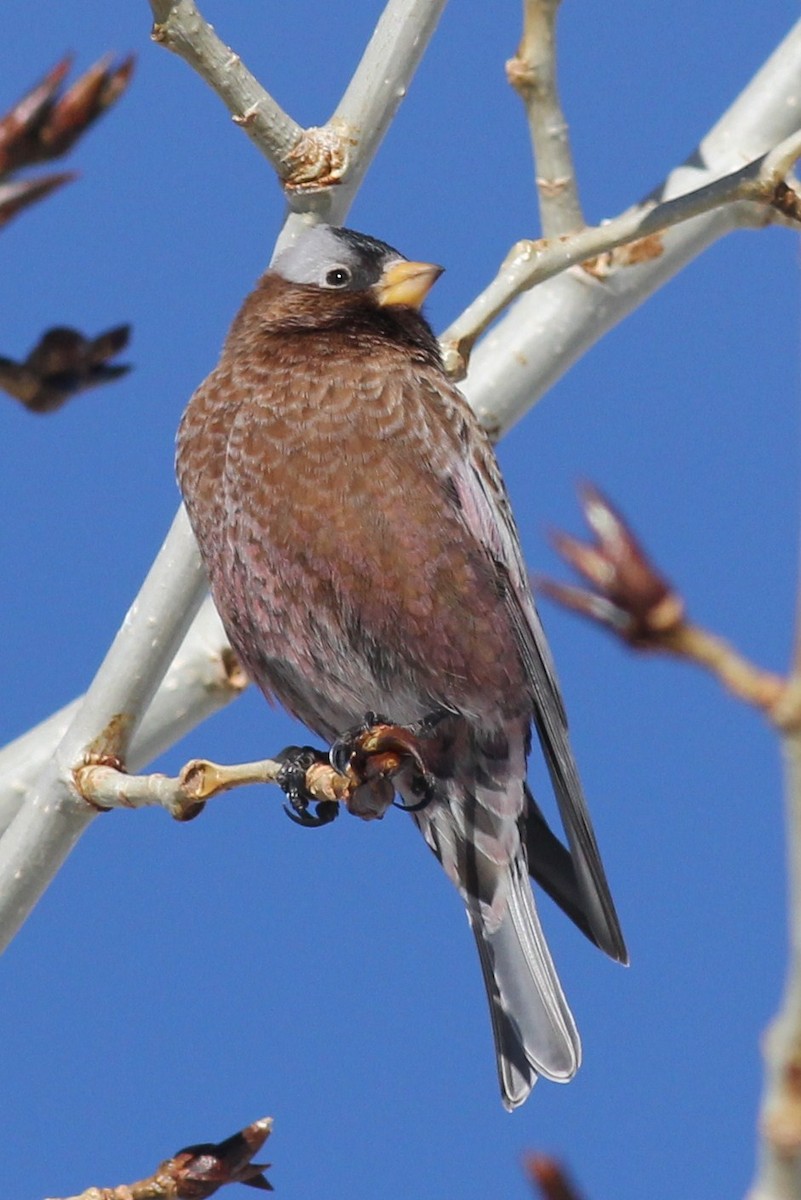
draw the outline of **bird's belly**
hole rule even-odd
[[[488,557],[467,533],[458,511],[447,503],[433,473],[395,441],[364,437],[359,447],[311,432],[288,453],[276,451],[277,440],[252,420],[229,434],[222,510],[216,540],[221,552],[210,565],[216,602],[235,647],[251,677],[314,730],[339,733],[361,720],[369,710],[406,725],[444,707],[481,720],[528,705],[514,640]]]
[[[394,656],[345,610],[331,582],[296,560],[290,561],[275,548],[270,552],[263,542],[250,544],[250,554],[237,542],[211,577],[213,594],[234,648],[250,677],[268,696],[272,696],[321,737],[329,740],[362,721],[367,712],[377,712],[402,725],[417,722],[437,707],[437,703]]]

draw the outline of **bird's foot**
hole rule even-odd
[[[338,816],[339,804],[337,800],[320,800],[308,789],[307,774],[311,766],[328,766],[328,758],[325,753],[312,747],[289,746],[277,755],[277,760],[283,764],[276,780],[290,804],[284,806],[284,810],[293,822],[308,828],[316,828],[330,823]],[[308,808],[313,802],[316,806],[313,814]]]
[[[387,717],[369,710],[360,724],[347,730],[334,741],[329,752],[329,760],[333,768],[341,774],[345,776],[352,765],[352,759],[357,751],[361,740],[365,738],[379,727],[388,727],[392,724]]]
[[[375,713],[368,712],[363,723],[340,736],[332,746],[329,757],[333,767],[353,781],[352,789],[346,801],[349,811],[366,819],[381,817],[392,804],[408,811],[418,811],[429,803],[433,794],[433,781],[422,757],[416,728],[394,724]],[[410,785],[421,800],[408,806],[394,801],[394,777],[402,770],[407,772],[412,765]]]

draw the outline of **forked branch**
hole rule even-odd
[[[801,200],[784,179],[801,153],[801,132],[795,132],[767,153],[738,170],[697,189],[665,201],[651,199],[598,226],[584,228],[574,234],[549,240],[520,241],[513,247],[495,278],[442,335],[441,344],[446,365],[453,376],[460,379],[466,372],[470,353],[476,340],[516,297],[574,265],[582,264],[587,272],[602,279],[613,264],[601,258],[619,247],[627,246],[627,254],[618,257],[615,265],[633,265],[661,255],[664,247],[659,235],[667,229],[724,206],[746,201],[764,206],[766,224],[778,214],[796,224],[801,223]]]

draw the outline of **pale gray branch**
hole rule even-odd
[[[71,773],[117,713],[128,713],[134,727],[144,705],[168,665],[202,589],[196,552],[184,518],[180,514],[176,526],[184,530],[172,546],[172,558],[183,562],[184,577],[174,573],[171,587],[165,579],[159,602],[145,608],[137,599],[86,703],[74,718],[57,752],[54,739],[63,733],[63,715],[26,736],[25,754],[51,756],[0,843],[0,943],[10,939],[91,817],[92,810],[74,789]],[[749,219],[743,212],[752,206],[729,205],[666,232],[662,256],[634,267],[614,268],[602,282],[579,270],[564,272],[519,299],[476,348],[464,390],[485,423],[497,432],[509,427],[586,348],[710,242]],[[692,164],[674,171],[659,191],[660,201],[695,189],[765,153],[796,130],[801,109],[801,26],[800,22],[698,149]],[[396,20],[383,43],[392,56],[407,47],[406,76],[395,61],[383,65],[395,91],[382,99],[387,122],[422,48],[415,34],[430,33],[443,4],[397,0],[386,7]],[[358,109],[380,123],[380,60],[365,54],[361,92],[353,82],[340,109],[356,125]],[[353,150],[348,183],[326,193],[333,198],[330,219],[342,221],[353,189],[377,143],[377,135],[366,135]],[[208,692],[201,671],[182,697],[180,727],[183,732],[208,711]],[[172,735],[169,692],[159,692],[164,724],[159,730],[154,717],[149,749],[165,747]],[[18,765],[0,778],[5,794],[19,797]],[[416,13],[419,31],[402,28],[396,23],[403,14]],[[166,561],[162,553],[153,568],[154,577],[163,579]],[[130,690],[125,682],[125,670],[133,670]],[[101,747],[116,744],[107,736]]]
[[[595,342],[714,241],[733,230],[753,222],[753,208],[747,205],[728,205],[669,230],[664,235],[662,255],[634,266],[616,266],[602,282],[578,269],[562,272],[520,298],[475,347],[466,381],[461,386],[486,427],[497,437],[523,416]],[[801,25],[799,21],[698,147],[686,164],[674,169],[649,199],[666,200],[698,188],[766,153],[794,133],[801,123]]]
[[[354,146],[347,172],[340,190],[345,194],[334,199],[334,213],[338,218],[339,210],[348,208],[400,104],[405,96],[412,77],[434,32],[447,0],[389,0],[350,83],[335,110],[331,123],[344,126]]]
[[[236,121],[266,156],[282,179],[288,177],[294,168],[293,154],[301,140],[304,130],[277,103],[248,70],[234,52],[220,40],[211,26],[205,21],[192,0],[149,0],[154,18],[153,39],[183,57],[221,98]]]
[[[464,376],[470,351],[477,338],[517,296],[574,265],[583,263],[590,273],[604,278],[615,266],[631,266],[663,255],[663,241],[658,235],[668,228],[728,204],[751,200],[766,206],[774,203],[776,186],[801,154],[801,134],[797,130],[777,147],[739,170],[681,195],[661,202],[651,199],[596,227],[586,227],[574,234],[547,241],[521,241],[514,246],[496,277],[445,332],[440,340],[447,368],[458,378]],[[619,247],[637,242],[637,249],[618,261],[589,262]]]
[[[207,597],[133,737],[126,760],[128,770],[136,771],[151,762],[204,719],[234,699],[249,683],[234,656],[211,599]],[[0,750],[0,835],[7,828],[57,744],[62,740],[84,698],[80,697]]]
[[[580,204],[567,124],[558,94],[556,78],[556,17],[561,0],[523,0],[523,35],[515,57],[506,63],[507,78],[525,104],[531,138],[540,211],[540,222],[543,237],[550,238],[578,231],[585,223]]]
[[[131,739],[182,641],[205,593],[205,578],[186,514],[181,507],[166,542],[99,671],[66,731],[52,750],[35,783],[0,839],[0,950],[11,939],[96,811],[76,792],[72,771],[85,762],[107,757],[125,759]],[[358,132],[350,158],[351,180],[347,189],[332,188],[332,220],[341,220],[425,49],[446,0],[390,0],[340,107],[340,119],[349,121]],[[250,87],[248,76],[201,18],[191,0],[152,0],[161,40],[198,37],[205,48],[202,58],[208,72],[216,65],[220,93],[233,89],[237,103],[247,97],[236,89]],[[275,152],[290,125],[265,91],[255,122]],[[172,34],[166,33],[166,22],[176,21]],[[198,719],[198,703],[194,703],[191,720]]]
[[[766,1077],[759,1121],[758,1165],[749,1200],[796,1200],[801,1194],[801,734],[796,730],[787,734],[784,739],[789,918],[790,941],[786,982],[780,1010],[767,1032],[764,1041]]]
[[[205,593],[205,576],[185,513],[181,507],[164,544],[95,677],[65,733],[41,771],[32,790],[0,839],[0,950],[10,941],[95,812],[75,790],[72,772],[77,765],[92,758],[124,759],[133,735],[181,643]]]

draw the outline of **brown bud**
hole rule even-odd
[[[0,120],[0,175],[8,174],[35,163],[51,160],[64,154],[101,114],[109,108],[127,87],[133,71],[134,60],[130,56],[114,67],[107,58],[94,65],[60,96],[60,89],[71,64],[71,58],[65,57]]]
[[[112,328],[92,339],[69,327],[55,327],[47,331],[22,363],[0,356],[0,387],[34,412],[43,413],[57,410],[70,398],[80,392],[121,377],[131,369],[128,364],[113,364],[107,361],[126,347],[130,336],[130,327],[125,325]]]
[[[593,485],[582,486],[581,495],[585,518],[596,539],[595,544],[587,544],[561,532],[553,533],[552,539],[556,549],[569,565],[591,585],[592,591],[547,580],[538,580],[538,588],[562,605],[580,613],[611,629],[631,644],[641,646],[658,643],[665,634],[676,629],[683,619],[683,603],[666,579],[655,569],[623,518]]]
[[[205,1200],[224,1185],[237,1182],[261,1190],[274,1190],[263,1173],[269,1165],[253,1163],[251,1158],[262,1148],[272,1129],[272,1119],[265,1118],[255,1122],[219,1143],[201,1144],[184,1148],[160,1166],[157,1173],[175,1181],[177,1200]]]
[[[580,1200],[580,1196],[562,1167],[556,1160],[544,1155],[536,1155],[532,1154],[525,1160],[525,1167],[531,1181],[536,1187],[544,1200]]]

